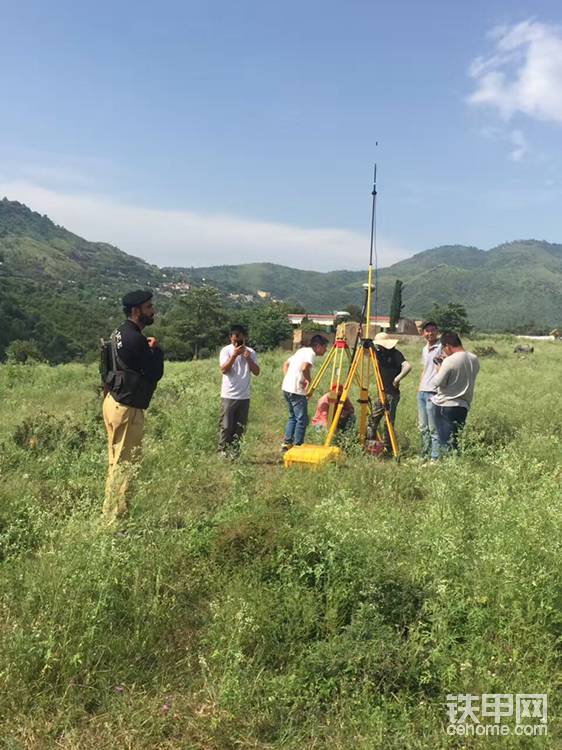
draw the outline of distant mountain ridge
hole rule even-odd
[[[405,283],[404,299],[407,309],[423,311],[428,309],[428,300],[443,303],[453,301],[465,304],[471,321],[481,328],[496,330],[514,329],[533,324],[539,327],[559,325],[562,318],[562,245],[535,240],[519,240],[505,243],[485,252],[476,248],[438,248],[426,251],[392,266],[381,273],[381,278],[401,278]]]
[[[38,299],[52,311],[51,316],[64,304],[87,310],[85,314],[101,321],[120,315],[118,301],[126,289],[148,286],[156,290],[161,308],[169,307],[176,295],[184,293],[189,286],[212,285],[220,289],[226,298],[244,295],[257,299],[258,290],[269,293],[271,297],[301,304],[310,312],[329,312],[362,302],[366,271],[305,271],[271,263],[258,263],[207,267],[159,268],[106,243],[89,242],[19,203],[6,199],[0,200],[0,282],[5,305],[3,314],[15,322],[13,328],[23,332],[30,327],[20,322],[37,316]],[[395,279],[404,281],[404,315],[420,318],[431,308],[433,301],[445,304],[452,301],[464,304],[472,323],[482,329],[505,330],[527,326],[548,327],[562,324],[562,245],[536,240],[520,240],[505,243],[487,251],[471,246],[449,245],[428,249],[378,272],[377,307],[379,313],[388,314]],[[0,332],[0,346],[4,337],[12,334]]]
[[[442,246],[423,251],[378,272],[378,312],[388,312],[396,278],[403,281],[404,314],[410,317],[423,317],[435,302],[443,304],[454,301],[465,305],[470,319],[477,327],[493,330],[514,329],[531,325],[542,327],[559,325],[562,320],[562,245],[535,240],[520,240],[502,244],[488,251],[461,245]],[[310,311],[327,312],[344,307],[351,303],[360,304],[363,298],[362,286],[366,279],[366,271],[335,271],[324,273],[297,270],[271,264],[247,264],[235,266],[222,266],[188,269],[192,279],[203,279],[228,291],[235,290],[247,292],[263,289],[278,297],[296,299]]]
[[[129,283],[133,281],[141,285],[161,283],[164,278],[159,268],[124,252],[109,244],[88,241],[54,223],[47,217],[31,210],[23,204],[3,198],[0,202],[0,257],[12,274],[24,274],[31,280],[36,279],[43,282],[74,283],[94,283],[98,285],[98,294],[110,291],[123,280]]]

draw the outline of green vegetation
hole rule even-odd
[[[0,359],[21,362],[34,359],[56,364],[73,360],[92,361],[97,357],[100,337],[106,337],[122,318],[119,301],[124,292],[133,288],[154,288],[159,317],[155,331],[161,338],[170,360],[184,360],[208,355],[223,341],[230,323],[240,321],[252,328],[252,342],[262,350],[274,347],[292,332],[286,317],[288,306],[264,303],[236,305],[225,298],[224,293],[190,278],[189,293],[174,290],[175,281],[186,282],[185,270],[160,269],[104,243],[88,242],[19,203],[2,199],[0,203],[0,313],[3,323],[0,333]]]
[[[358,322],[362,322],[362,309],[359,305],[352,304],[345,306],[344,310],[348,312],[350,321]]]
[[[361,305],[363,294],[362,284],[365,280],[365,271],[334,271],[328,272],[304,271],[270,263],[251,263],[236,265],[186,269],[190,278],[199,283],[204,279],[206,283],[212,284],[228,293],[244,293],[255,294],[258,289],[271,292],[273,297],[287,301],[290,299],[302,304],[308,312],[331,312],[335,309],[342,309],[351,301]]]
[[[160,270],[107,244],[88,242],[19,203],[2,199],[0,203],[0,314],[2,321],[0,332],[0,360],[5,356],[6,347],[14,340],[34,343],[42,358],[52,363],[66,362],[74,359],[95,358],[100,337],[106,335],[121,317],[118,301],[127,288],[153,286],[164,278]]]
[[[121,288],[124,280],[128,283],[136,283],[140,286],[151,286],[163,281],[164,277],[160,269],[126,253],[107,243],[90,242],[53,223],[47,216],[42,216],[20,203],[3,198],[0,202],[0,247],[3,272],[9,277],[21,277],[41,283],[57,282],[67,289],[73,287],[84,288],[90,285],[92,294],[99,296],[113,294]]]
[[[447,305],[442,305],[434,303],[432,309],[424,316],[426,320],[434,321],[441,331],[455,331],[461,335],[468,334],[472,331],[472,327],[469,322],[465,308],[461,304],[450,303]]]
[[[287,339],[292,339],[293,330],[287,316],[290,310],[285,304],[271,303],[244,308],[237,317],[248,330],[251,342],[258,351],[265,351],[276,348],[281,342]],[[236,315],[233,315],[233,322],[236,322]]]
[[[402,316],[404,305],[402,301],[403,287],[403,282],[397,279],[395,283],[390,309],[389,320],[390,330],[395,332],[397,323]]]
[[[356,318],[363,302],[365,271],[334,271],[326,273],[299,270],[269,263],[259,263],[207,268],[157,268],[108,244],[84,240],[16,201],[0,200],[0,315],[3,322],[0,332],[0,360],[5,360],[7,347],[16,340],[35,347],[40,357],[53,364],[96,359],[100,336],[107,336],[121,318],[119,301],[124,292],[141,287],[154,288],[158,311],[163,316],[183,298],[188,309],[195,307],[198,290],[217,288],[226,317],[254,317],[254,310],[262,303],[233,301],[228,294],[256,296],[258,289],[270,292],[273,298],[285,300],[287,311],[329,312],[349,308]],[[423,317],[433,302],[442,307],[450,302],[465,308],[472,323],[480,329],[543,333],[561,324],[562,294],[562,245],[530,240],[504,244],[487,252],[470,247],[446,246],[428,250],[378,272],[377,313],[387,313],[398,280],[405,281],[402,300],[406,317]],[[207,340],[189,331],[189,340],[178,337],[186,324],[182,301],[171,315],[170,355],[175,359],[189,358],[202,350],[212,351],[221,329],[216,320]],[[280,341],[280,321],[270,307],[255,313],[254,322],[264,349]],[[268,332],[275,329],[273,340]]]
[[[381,278],[398,277],[405,282],[404,304],[406,316],[426,312],[430,303],[445,305],[452,301],[465,307],[471,322],[479,329],[530,332],[540,332],[546,327],[553,327],[559,319],[562,306],[562,245],[533,240],[521,240],[500,245],[486,252],[473,248],[461,246],[447,246],[425,251],[382,271]]]
[[[450,301],[464,306],[472,323],[480,329],[494,331],[540,332],[561,324],[562,294],[562,245],[533,240],[521,240],[500,245],[488,251],[460,245],[439,247],[421,252],[406,260],[380,270],[378,274],[378,314],[386,314],[390,308],[396,279],[404,281],[404,316],[421,319],[433,302],[446,306]],[[194,279],[206,281],[228,291],[255,293],[257,288],[269,291],[276,297],[284,299],[290,297],[299,301],[311,312],[331,312],[336,309],[344,309],[350,304],[362,306],[365,271],[336,271],[325,273],[298,270],[267,263],[237,265],[189,270]]]
[[[208,356],[210,350],[216,349],[224,339],[228,328],[228,320],[218,290],[211,288],[201,288],[193,290],[188,294],[180,298],[164,318],[161,324],[154,329],[154,333],[161,341],[167,357],[171,360],[179,360],[196,359],[203,356]]]
[[[277,347],[283,340],[292,337],[292,327],[287,317],[288,309],[284,304],[274,303],[260,303],[237,308],[225,306],[218,290],[211,287],[195,288],[178,300],[153,331],[161,342],[168,359],[180,361],[207,357],[225,343],[230,325],[237,323],[245,326],[249,333],[249,343],[259,351],[264,351]]]
[[[34,341],[30,341],[13,339],[6,349],[6,362],[10,364],[28,364],[40,362],[44,360],[43,355]]]
[[[263,303],[239,305],[225,298],[227,291],[241,291],[222,280],[203,282],[201,270],[159,269],[108,244],[88,242],[17,202],[4,199],[0,201],[0,314],[4,322],[0,334],[0,360],[5,359],[9,345],[16,340],[18,352],[34,348],[36,356],[54,364],[76,360],[93,360],[97,355],[99,339],[109,333],[121,319],[119,300],[126,290],[147,287],[156,289],[156,303],[160,314],[158,330],[172,360],[183,360],[208,354],[222,341],[230,321],[240,320],[253,329],[253,343],[263,350],[273,347],[292,333],[286,317],[287,306],[274,307]],[[287,291],[298,274],[292,269],[287,269]],[[175,282],[188,282],[191,288],[187,293],[175,288]],[[295,300],[293,306],[297,311],[300,304]],[[250,290],[255,296],[258,286]]]
[[[345,464],[313,473],[283,470],[277,457],[286,412],[279,392],[281,352],[261,356],[262,375],[255,380],[249,430],[239,463],[223,463],[215,456],[220,376],[215,360],[169,364],[147,416],[144,461],[138,473],[128,537],[116,539],[98,526],[105,473],[105,440],[95,366],[0,365],[0,717],[0,746],[12,750],[214,749],[439,750],[489,746],[485,738],[451,738],[444,732],[446,693],[549,693],[548,737],[496,739],[499,748],[560,747],[562,513],[560,503],[562,402],[556,397],[562,354],[560,344],[537,343],[534,356],[514,356],[512,339],[495,337],[470,342],[469,348],[493,346],[496,356],[483,358],[463,456],[424,467],[415,459],[418,443],[414,402],[420,345],[402,347],[417,369],[404,383],[397,428],[404,458],[399,465],[365,457],[350,444]]]

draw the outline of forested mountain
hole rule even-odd
[[[378,312],[388,314],[395,281],[400,278],[404,283],[404,315],[411,317],[423,317],[434,301],[444,304],[455,302],[465,305],[472,324],[484,329],[501,330],[550,327],[562,324],[562,245],[533,240],[521,240],[500,245],[488,251],[460,245],[437,247],[417,254],[380,271],[378,289]],[[302,271],[266,263],[189,269],[193,279],[203,279],[226,290],[253,293],[258,289],[271,292],[273,297],[297,299],[308,311],[327,312],[344,307],[351,303],[360,304],[363,296],[362,285],[366,278],[366,272],[337,271],[325,273]]]
[[[258,289],[274,298],[301,305],[310,312],[329,312],[362,302],[366,271],[303,271],[269,263],[260,263],[202,268],[158,268],[111,245],[89,242],[20,203],[0,199],[0,359],[9,343],[15,339],[38,341],[51,362],[95,356],[98,338],[108,332],[120,317],[119,297],[134,286],[155,288],[159,309],[165,312],[189,286],[215,286],[222,292],[225,305],[258,302]],[[387,315],[396,278],[403,280],[404,315],[421,318],[435,302],[464,304],[471,322],[482,329],[507,330],[560,326],[562,322],[562,245],[533,240],[510,242],[487,251],[458,245],[433,248],[379,271],[377,310]]]
[[[32,211],[23,204],[3,198],[0,202],[0,312],[2,323],[0,330],[0,359],[8,343],[14,340],[33,340],[39,343],[43,353],[52,363],[95,355],[98,338],[107,332],[119,317],[119,307],[114,303],[125,287],[157,285],[164,277],[158,268],[131,256],[108,244],[90,242],[56,225],[47,217]]]
[[[121,286],[122,282],[154,285],[162,282],[164,278],[159,268],[124,252],[109,244],[90,242],[53,223],[49,218],[32,211],[23,204],[5,199],[0,201],[0,257],[6,275],[23,275],[29,280],[36,280],[42,283],[56,282],[62,287],[82,284],[89,287],[96,297],[113,292]]]
[[[503,244],[485,252],[472,247],[446,247],[425,251],[392,266],[381,273],[381,279],[400,278],[405,282],[404,297],[406,314],[421,313],[428,309],[428,302],[447,303],[451,301],[461,303],[466,307],[471,322],[482,329],[501,330],[521,330],[527,328],[546,328],[560,325],[562,321],[562,245],[533,240],[520,240]]]

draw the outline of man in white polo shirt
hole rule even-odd
[[[304,438],[308,422],[308,399],[306,394],[312,378],[311,372],[316,356],[323,356],[327,350],[328,340],[319,334],[312,336],[310,346],[298,349],[283,365],[284,378],[282,388],[289,412],[289,417],[286,427],[282,449],[283,453],[288,450],[294,445],[300,445],[304,442]]]
[[[438,366],[442,359],[441,343],[438,339],[438,326],[430,320],[423,323],[422,328],[422,334],[426,341],[421,358],[422,372],[417,394],[418,414],[418,426],[421,434],[422,444],[422,457],[434,461],[438,459],[440,454],[440,444],[437,423],[437,408],[432,399],[437,393],[437,387],[435,383],[438,372]]]
[[[260,371],[255,351],[246,345],[247,333],[243,326],[235,325],[230,328],[230,344],[221,349],[219,361],[222,373],[220,431],[219,442],[219,452],[221,456],[236,455],[239,449],[239,443],[245,431],[248,420],[250,400],[251,375],[259,375]]]

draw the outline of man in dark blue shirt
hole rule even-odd
[[[132,464],[140,458],[144,427],[144,410],[148,407],[158,382],[163,376],[163,353],[155,338],[143,336],[143,329],[154,322],[155,311],[150,290],[138,290],[127,294],[122,299],[123,309],[127,318],[113,333],[111,339],[113,366],[107,380],[107,391],[103,406],[103,415],[108,436],[109,464],[103,508],[105,519],[110,526],[127,513],[127,491],[129,486]]]

